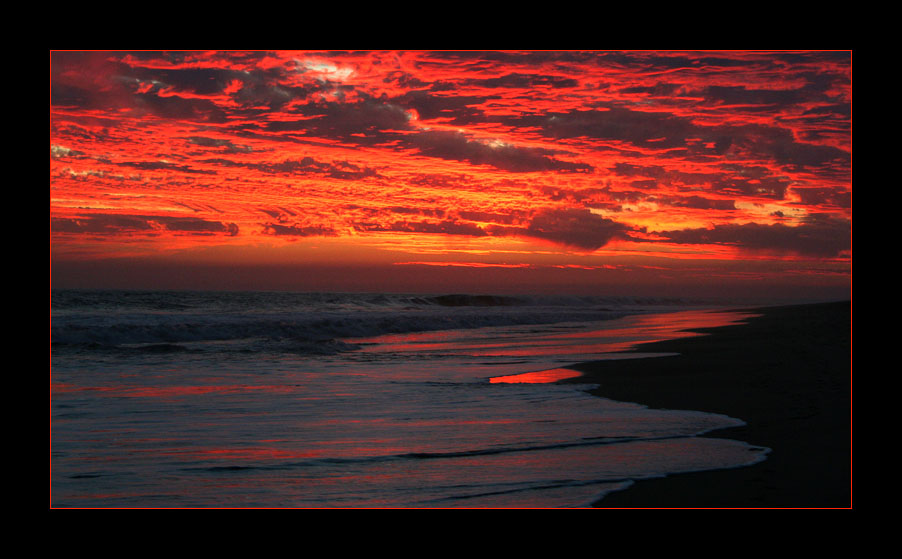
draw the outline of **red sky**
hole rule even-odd
[[[848,293],[851,280],[851,53],[847,51],[714,52],[614,51],[135,52],[51,52],[50,197],[52,286],[370,291],[539,291],[654,293],[787,290],[804,293]]]

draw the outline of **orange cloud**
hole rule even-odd
[[[836,51],[715,52],[653,51],[155,52],[51,52],[51,254],[57,258],[124,254],[203,250],[213,246],[242,248],[242,254],[331,239],[360,250],[334,252],[333,262],[349,265],[372,249],[394,254],[398,262],[414,262],[413,254],[443,255],[449,266],[461,255],[515,248],[525,265],[541,254],[562,270],[582,266],[620,266],[627,254],[651,254],[744,261],[758,259],[841,262],[851,269],[851,52]],[[588,254],[607,260],[587,264],[580,259]]]

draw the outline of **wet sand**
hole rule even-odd
[[[724,414],[746,421],[745,426],[714,431],[704,436],[740,440],[772,449],[766,460],[750,467],[674,475],[663,478],[637,481],[630,489],[611,494],[594,505],[598,507],[655,508],[851,508],[851,383],[851,306],[849,302],[752,309],[762,316],[748,319],[747,323],[700,331],[707,335],[642,345],[634,351],[675,352],[676,356],[583,363],[572,367],[586,375],[574,381],[598,384],[593,394],[621,401],[637,402],[653,408],[698,410]]]

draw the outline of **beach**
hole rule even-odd
[[[741,324],[698,331],[707,335],[639,345],[632,351],[680,354],[653,358],[589,362],[571,366],[585,376],[563,381],[598,384],[591,393],[609,399],[641,403],[651,408],[713,412],[740,419],[747,425],[717,430],[703,436],[739,440],[771,449],[766,460],[747,467],[678,474],[637,482],[627,489],[609,494],[592,506],[612,508],[852,508],[851,468],[851,303],[842,302],[752,309],[758,315]]]
[[[849,506],[849,313],[847,304],[751,309],[745,304],[710,306],[691,301],[635,298],[541,296],[499,297],[456,295],[62,290],[53,298],[51,414],[51,502],[54,507],[257,508],[505,508]],[[586,373],[565,381],[557,380],[563,368]]]

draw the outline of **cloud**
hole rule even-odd
[[[774,253],[790,253],[816,257],[834,257],[851,248],[851,220],[824,215],[811,215],[802,225],[792,226],[779,223],[775,224],[748,223],[744,224],[724,224],[709,228],[699,228],[657,233],[672,242],[684,244],[723,244],[735,246],[741,250]]]
[[[842,208],[847,209],[851,208],[851,192],[847,190],[842,190],[834,188],[822,187],[808,188],[793,186],[792,191],[801,198],[801,203],[805,205],[815,206],[832,205]]]
[[[368,232],[397,232],[454,235],[482,237],[488,235],[487,231],[474,224],[450,220],[446,220],[439,222],[397,221],[389,225],[359,223],[354,226],[356,230]]]
[[[720,140],[741,154],[744,151],[754,157],[770,159],[781,165],[785,165],[798,169],[814,167],[822,167],[837,163],[845,167],[851,163],[851,153],[837,147],[801,142],[797,140],[791,129],[772,126],[752,124],[737,126],[720,126],[713,129]]]
[[[551,112],[499,118],[507,125],[538,128],[544,135],[557,139],[586,139],[624,142],[642,148],[665,149],[682,148],[688,156],[722,156],[729,153],[771,161],[797,169],[838,165],[844,168],[850,163],[850,153],[835,146],[800,142],[790,128],[757,124],[730,125],[700,125],[690,118],[663,111],[642,111],[612,105],[588,110],[573,110],[565,112]]]
[[[542,210],[530,216],[524,212],[516,211],[507,214],[473,211],[456,211],[458,218],[450,218],[439,221],[425,220],[396,220],[388,224],[376,222],[358,222],[353,225],[354,229],[361,232],[398,232],[483,237],[487,236],[533,238],[585,251],[593,251],[605,245],[615,238],[626,234],[628,227],[593,213],[587,209],[558,208]],[[384,215],[384,211],[372,211],[368,213],[373,217]],[[418,211],[402,212],[428,215],[428,211]],[[474,222],[482,222],[488,224],[483,226]]]
[[[806,88],[786,89],[750,89],[744,86],[708,86],[701,92],[706,102],[719,103],[734,105],[757,105],[768,106],[772,105],[783,106],[793,105],[809,98],[809,93]]]
[[[105,214],[84,217],[70,218],[51,218],[51,231],[59,233],[80,233],[110,235],[114,235],[122,233],[153,233],[161,231],[206,235],[218,234],[237,235],[239,231],[237,224],[212,221],[198,218],[186,217]]]
[[[319,88],[316,84],[294,85],[287,67],[276,67],[246,69],[247,65],[257,63],[263,52],[248,56],[237,53],[221,53],[217,64],[236,64],[236,67],[207,67],[201,53],[155,52],[53,52],[51,62],[52,79],[51,102],[53,106],[88,109],[113,110],[129,109],[152,114],[160,118],[224,124],[232,114],[260,113],[259,109],[277,110],[296,99],[303,99]],[[223,96],[227,96],[234,102],[228,105],[220,105]]]
[[[470,221],[484,222],[489,223],[504,224],[509,225],[514,223],[523,219],[525,215],[524,211],[514,209],[503,213],[499,212],[477,211],[458,211],[457,213],[460,218]]]
[[[300,174],[316,174],[343,180],[356,180],[380,176],[374,169],[367,167],[362,167],[346,161],[320,162],[309,156],[298,160],[286,160],[279,163],[269,163],[248,165],[263,171],[273,173]]]
[[[85,157],[85,153],[62,146],[56,145],[51,145],[51,158],[55,159],[72,158],[78,159]]]
[[[823,211],[851,217],[850,53],[508,51],[288,52],[180,52],[51,52],[53,231],[104,235],[130,231],[141,237],[160,234],[237,235],[237,223],[257,224],[245,237],[264,235],[287,237],[350,235],[356,231],[395,231],[405,240],[414,234],[521,237],[590,251],[607,245],[620,235],[639,234],[657,203],[661,222],[693,228],[643,235],[645,242],[714,243],[760,252],[834,255],[848,247],[848,220],[815,215],[799,225],[798,216]],[[205,221],[143,215],[152,196],[183,205]],[[780,214],[789,216],[775,225],[753,224]]]
[[[562,76],[549,75],[526,73],[511,73],[498,77],[464,81],[465,84],[491,88],[531,88],[548,86],[556,89],[577,87],[580,83],[575,79]]]
[[[310,226],[300,225],[287,225],[272,223],[264,224],[264,234],[275,236],[289,236],[302,237],[325,236],[337,236],[336,232],[332,227],[317,225]]]
[[[420,120],[447,119],[452,123],[461,125],[468,123],[485,121],[486,118],[483,111],[476,107],[494,98],[490,96],[451,95],[438,95],[422,90],[414,90],[394,98],[392,101],[406,108],[415,110]]]
[[[247,146],[237,145],[230,140],[226,139],[211,138],[200,136],[193,136],[188,139],[189,143],[204,147],[225,148],[222,150],[228,153],[248,153],[254,150]]]
[[[530,237],[582,250],[593,251],[606,245],[612,240],[625,234],[628,228],[621,224],[593,213],[589,209],[561,208],[543,210],[533,215],[526,227],[514,227],[494,226],[488,230],[495,235]]]
[[[337,161],[327,162],[319,161],[308,155],[300,159],[288,159],[276,162],[249,163],[224,159],[207,159],[202,162],[225,167],[240,167],[252,169],[266,173],[279,174],[317,175],[342,180],[358,180],[380,176],[378,172],[373,168],[362,166],[346,161]]]
[[[305,98],[312,93],[321,89],[320,84],[310,83],[299,85],[292,82],[292,68],[287,65],[262,68],[245,69],[248,64],[256,63],[261,53],[257,53],[246,61],[240,54],[233,54],[231,62],[236,68],[187,66],[163,68],[142,66],[140,61],[133,61],[133,55],[124,60],[132,62],[122,73],[136,83],[136,90],[164,98],[177,94],[206,97],[228,95],[242,108],[265,107],[271,110],[280,109],[293,100]],[[187,62],[176,57],[171,63],[182,64]],[[161,58],[169,58],[167,53]]]
[[[135,108],[144,109],[159,117],[177,120],[189,120],[214,123],[225,123],[228,119],[227,111],[209,99],[195,98],[184,98],[176,95],[166,96],[161,96],[154,93],[138,93],[134,95]]]
[[[734,196],[747,196],[771,198],[780,200],[785,199],[787,190],[793,182],[786,175],[775,175],[767,168],[758,166],[730,165],[722,165],[714,172],[702,173],[677,171],[658,165],[642,166],[629,163],[616,163],[612,170],[618,175],[626,177],[643,177],[630,183],[632,187],[647,191],[654,191],[660,187],[675,186],[701,186],[711,193]]]
[[[215,174],[215,171],[200,169],[196,169],[188,165],[182,165],[166,161],[138,161],[128,162],[124,161],[122,162],[108,162],[112,165],[120,166],[152,171],[159,170],[165,170],[191,174]]]
[[[293,211],[283,207],[277,207],[273,208],[260,208],[261,212],[266,214],[282,223],[291,218],[296,216],[297,214]]]
[[[421,208],[416,208],[404,206],[393,206],[391,207],[385,208],[392,213],[408,215],[416,215],[440,218],[445,216],[446,211],[441,209]]]
[[[652,200],[674,207],[680,207],[693,209],[714,210],[735,210],[735,200],[712,199],[700,196],[692,195],[694,196],[652,198]]]
[[[695,133],[696,128],[690,119],[665,112],[651,112],[639,111],[613,106],[605,109],[577,110],[505,118],[506,123],[513,125],[535,127],[543,130],[546,135],[559,139],[584,138],[611,140],[619,140],[641,146],[652,145],[662,148],[685,146],[687,139]]]
[[[557,153],[550,150],[522,147],[498,141],[475,139],[459,131],[420,129],[411,122],[414,117],[410,110],[396,103],[375,99],[367,99],[352,103],[329,102],[315,103],[304,108],[305,118],[273,121],[267,124],[267,130],[274,132],[298,132],[319,138],[331,138],[354,144],[371,145],[395,145],[415,149],[422,155],[480,165],[488,165],[511,172],[557,171],[562,172],[588,172],[592,170],[591,165],[566,161],[554,157]],[[446,101],[439,102],[436,98],[415,94],[404,100],[416,110],[424,109],[430,117],[448,110],[460,117],[460,110],[464,102]]]
[[[210,96],[220,94],[235,80],[239,80],[247,74],[230,69],[203,67],[170,68],[144,67],[136,65],[131,68],[130,73],[132,77],[146,84],[155,91],[166,90],[171,90],[205,96]]]
[[[408,130],[412,115],[400,105],[373,99],[366,99],[358,102],[320,102],[310,103],[296,110],[301,118],[273,120],[266,124],[265,129],[272,132],[299,132],[319,138],[331,138],[354,143],[369,144],[383,143],[398,137],[395,132]]]
[[[462,133],[454,131],[425,131],[408,137],[407,143],[418,148],[421,154],[444,159],[467,162],[476,165],[488,165],[510,172],[532,172],[549,171],[572,172],[592,172],[590,165],[565,161],[552,157],[550,151],[536,148],[526,148],[499,142],[474,140]]]

